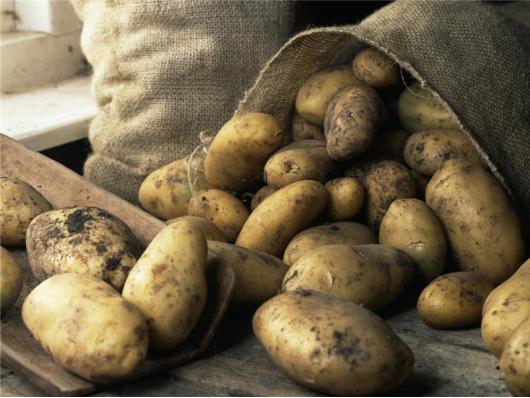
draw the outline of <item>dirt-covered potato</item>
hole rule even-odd
[[[494,289],[494,285],[478,273],[472,272],[455,272],[440,276],[432,281],[422,292],[418,300],[417,306],[417,310],[420,317],[426,324],[434,328],[441,329],[455,329],[479,325],[482,317],[482,308],[488,294]]]
[[[228,242],[234,243],[242,227],[249,215],[247,208],[240,200],[230,193],[216,189],[211,189],[198,193],[191,198],[188,205],[188,214],[192,216],[202,217],[213,222],[222,232]]]
[[[317,125],[312,124],[305,120],[295,111],[293,114],[291,122],[291,128],[292,140],[296,142],[297,141],[308,139],[313,139],[324,140],[325,136],[322,127]]]
[[[530,396],[530,316],[513,333],[510,337],[505,346],[500,361],[500,366],[501,376],[513,395],[518,396]]]
[[[312,124],[319,126],[323,125],[328,105],[335,93],[343,87],[359,81],[354,76],[350,66],[345,65],[340,67],[334,67],[326,69],[316,73],[307,80],[300,88],[297,94],[295,102],[296,111],[303,119]]]
[[[265,164],[270,155],[284,142],[286,135],[278,121],[270,115],[262,113],[248,113],[234,117],[223,126],[214,138],[209,147],[204,164],[206,180],[212,187],[240,192],[244,192],[254,187],[261,178]]]
[[[194,225],[200,229],[203,233],[206,239],[215,241],[226,242],[226,238],[220,229],[211,221],[202,217],[190,216],[185,216],[166,221],[168,225],[177,221],[182,221],[184,220],[189,223]]]
[[[454,159],[444,163],[431,179],[426,189],[426,202],[442,222],[452,250],[462,271],[478,271],[495,284],[499,284],[513,274],[523,260],[524,252],[521,224],[510,200],[496,178],[482,167],[468,162]]]
[[[13,178],[0,176],[0,243],[5,246],[18,245],[23,245],[25,242],[27,229],[32,219],[44,212],[51,210],[51,206],[43,196],[30,185],[23,181]]]
[[[478,164],[483,164],[481,157],[468,137],[463,132],[451,130],[432,130],[413,133],[408,139],[404,151],[404,157],[408,166],[419,173],[428,176],[432,176],[442,165],[446,161],[450,159],[460,159],[469,161]]]
[[[55,274],[68,273],[87,274],[106,281],[120,292],[129,272],[134,265],[141,252],[141,247],[129,227],[119,219],[105,210],[92,207],[74,207],[72,208],[49,211],[38,216],[30,223],[27,233],[27,246],[28,260],[35,277],[41,281]]]
[[[390,246],[374,245],[360,246],[342,245],[322,246],[315,248],[297,260],[288,270],[283,280],[282,291],[293,291],[299,289],[313,290],[364,306],[369,309],[374,310],[381,308],[393,301],[411,280],[414,272],[412,260],[403,252]]]
[[[0,247],[0,305],[1,315],[7,312],[13,305],[16,301],[22,288],[23,278],[22,270],[11,255],[9,251],[2,247]]]
[[[399,65],[394,61],[378,49],[372,47],[364,50],[357,54],[353,60],[352,66],[354,75],[356,78],[372,87],[380,89],[391,89],[397,87],[401,81]]]
[[[355,84],[344,87],[334,95],[327,110],[324,125],[324,129],[327,145],[328,155],[335,160],[348,160],[359,156],[366,152],[374,140],[377,132],[384,120],[384,106],[376,90],[364,84]]]
[[[200,228],[186,220],[179,220],[167,226],[156,235],[129,274],[123,289],[123,297],[138,307],[147,320],[149,328],[150,344],[155,349],[171,349],[182,343],[189,335],[195,326],[204,308],[207,296],[206,266],[207,252],[206,240]]]
[[[332,221],[337,221],[348,220],[353,218],[360,212],[364,205],[365,201],[365,191],[363,185],[358,179],[349,177],[344,177],[331,180],[325,184],[329,197],[327,209],[327,213]]]
[[[274,255],[281,258],[285,248],[294,235],[306,228],[316,219],[327,204],[328,196],[326,189],[319,182],[308,180],[304,180],[283,187],[265,199],[250,215],[240,232],[236,244],[240,246]]]
[[[416,199],[398,199],[391,204],[382,221],[379,232],[379,243],[393,246],[405,251],[414,261],[417,272],[425,282],[429,282],[443,273],[446,264],[447,250],[447,243],[443,227],[434,213],[423,201]]]
[[[252,198],[250,205],[252,212],[262,201],[273,193],[277,191],[277,188],[267,185],[259,189]]]
[[[269,300],[260,307],[253,317],[253,331],[275,364],[296,381],[310,388],[333,395],[354,396],[363,396],[382,393],[399,385],[406,379],[412,368],[414,360],[412,351],[381,318],[358,305],[315,292],[302,290],[281,294]]]
[[[378,231],[381,222],[392,202],[397,199],[408,198],[412,198],[416,196],[416,185],[414,180],[407,168],[401,164],[395,161],[383,161],[376,164],[367,174],[364,180],[367,195],[366,206],[367,223],[374,231]]]
[[[412,132],[440,129],[455,130],[460,130],[460,127],[456,119],[451,115],[446,107],[429,91],[421,86],[418,82],[415,82],[404,89],[398,101],[398,113],[401,124],[407,131]]]
[[[271,297],[277,294],[280,289],[283,278],[288,268],[282,261],[275,257],[264,253],[225,243],[212,241],[208,241],[208,249],[216,255],[208,258],[209,264],[213,261],[221,261],[228,265],[235,271],[236,279],[231,303],[239,307],[251,307],[259,305]]]
[[[135,306],[126,300],[108,284],[101,280],[88,275],[70,274],[62,274],[51,277],[40,284],[25,298],[22,309],[22,316],[24,323],[45,351],[49,353],[56,362],[73,373],[97,383],[107,383],[119,381],[130,377],[146,357],[148,348],[148,332],[146,320]]]

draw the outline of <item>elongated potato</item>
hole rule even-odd
[[[297,141],[308,139],[312,139],[325,140],[325,136],[322,127],[317,125],[312,124],[305,120],[295,111],[293,114],[291,122],[291,128],[292,140],[296,142]]]
[[[129,275],[123,288],[123,297],[137,306],[146,318],[149,328],[151,346],[156,349],[171,349],[182,343],[189,335],[195,326],[203,310],[207,296],[207,283],[205,273],[205,267],[207,255],[207,245],[203,234],[199,227],[185,220],[180,220],[165,227],[153,240],[142,255]]]
[[[86,379],[99,383],[116,382],[130,377],[146,357],[148,348],[148,333],[146,321],[138,309],[124,298],[109,285],[103,281],[88,275],[70,274],[54,275],[40,284],[26,297],[22,309],[22,316],[24,323],[39,343],[61,366]]]
[[[524,252],[521,224],[510,200],[495,177],[483,168],[475,164],[459,160],[449,160],[442,165],[429,182],[426,192],[426,201],[441,221],[444,227],[451,247],[462,270],[479,272],[495,284],[499,284],[513,274],[523,260]]]
[[[354,75],[356,78],[374,88],[389,89],[397,87],[401,81],[399,71],[399,65],[394,61],[378,49],[372,47],[364,50],[357,54],[353,60],[352,66]]]
[[[253,211],[262,201],[273,193],[277,191],[277,188],[267,185],[259,189],[252,198],[251,203],[251,210]]]
[[[242,228],[237,240],[236,245],[282,257],[285,248],[293,236],[311,224],[318,216],[324,208],[328,199],[327,191],[321,184],[315,181],[300,181],[282,188],[265,199],[251,214]]]
[[[7,312],[13,305],[16,301],[22,288],[23,282],[23,277],[22,270],[11,255],[8,250],[0,246],[0,305],[1,315]]]
[[[226,238],[220,229],[211,221],[202,217],[190,216],[185,216],[166,221],[168,225],[174,222],[181,221],[185,220],[185,221],[198,227],[203,233],[206,239],[215,241],[226,242]]]
[[[327,209],[327,213],[332,221],[338,221],[351,219],[357,215],[363,208],[365,201],[365,191],[363,185],[358,179],[349,177],[344,177],[331,180],[326,183],[325,188],[327,189],[329,197]]]
[[[513,333],[510,337],[505,346],[501,356],[500,365],[501,376],[513,395],[518,396],[530,396],[530,316]]]
[[[358,305],[315,292],[301,290],[281,294],[269,300],[258,309],[253,318],[253,331],[275,364],[296,381],[310,388],[333,395],[362,396],[381,393],[397,386],[403,382],[411,371],[414,360],[413,353],[408,347],[381,318]]]

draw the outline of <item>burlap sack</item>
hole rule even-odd
[[[249,87],[260,69],[292,34],[295,26],[295,3],[286,1],[263,2],[250,1],[170,0],[71,0],[78,14],[84,23],[81,41],[83,51],[94,70],[93,93],[100,112],[90,126],[89,137],[94,153],[85,164],[84,173],[89,180],[135,203],[139,186],[149,172],[187,154],[199,143],[197,133],[205,129],[217,129],[229,118],[245,89]]]
[[[272,58],[260,73],[256,82],[240,103],[236,114],[254,111],[270,113],[287,125],[298,88],[314,72],[327,66],[351,61],[353,54],[365,45],[375,46],[386,53],[420,82],[426,84],[450,107],[461,123],[462,127],[473,139],[497,176],[509,187],[525,219],[525,230],[530,233],[530,178],[527,167],[530,167],[530,31],[522,25],[497,12],[492,6],[482,2],[398,0],[376,12],[356,26],[335,27],[309,30],[294,37]]]

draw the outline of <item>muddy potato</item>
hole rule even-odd
[[[148,348],[148,334],[146,320],[135,306],[123,298],[109,285],[103,281],[88,275],[70,274],[62,274],[51,277],[40,284],[25,298],[22,309],[22,316],[24,323],[45,351],[49,353],[58,364],[75,374],[97,383],[108,383],[123,380],[131,376],[146,357]]]
[[[252,211],[264,200],[273,193],[277,191],[277,188],[273,187],[269,185],[266,185],[259,189],[256,193],[252,198],[250,206]]]
[[[252,188],[258,183],[261,178],[265,164],[270,155],[284,142],[286,134],[282,130],[280,123],[272,116],[262,113],[248,113],[239,116],[235,116],[221,128],[211,143],[206,156],[204,165],[206,180],[213,187],[239,192],[243,192]]]
[[[449,160],[442,165],[429,182],[426,192],[426,202],[442,222],[452,249],[461,270],[479,272],[495,284],[499,284],[513,274],[523,260],[524,252],[521,224],[510,200],[495,177],[483,168],[475,164],[459,160]]]
[[[209,190],[201,192],[192,197],[188,205],[188,214],[192,216],[202,217],[213,222],[222,232],[228,242],[234,242],[248,217],[249,213],[245,205],[239,199],[227,192],[215,189],[209,189]]]
[[[333,395],[356,396],[363,396],[382,393],[398,386],[406,379],[413,366],[414,356],[410,349],[381,318],[358,305],[315,292],[301,290],[281,294],[269,300],[260,307],[253,317],[253,331],[275,364],[296,381],[310,388]]]
[[[166,221],[170,225],[171,223],[184,220],[189,223],[199,228],[203,233],[206,239],[215,241],[226,242],[226,238],[220,229],[211,221],[202,217],[190,216],[185,216]]]
[[[16,301],[22,288],[23,282],[23,275],[22,270],[8,251],[2,247],[0,247],[0,305],[1,315],[7,312],[13,305]]]
[[[501,376],[513,395],[520,396],[530,396],[530,316],[512,334],[506,344],[501,356],[500,365]]]
[[[380,89],[391,89],[397,87],[401,81],[399,65],[385,54],[377,49],[375,48],[367,48],[356,55],[353,61],[352,66],[354,75],[356,78],[372,87]]]
[[[103,280],[109,283],[120,292],[130,270],[134,265],[141,252],[141,247],[129,227],[116,217],[105,210],[93,207],[74,207],[66,209],[54,210],[42,214],[33,219],[29,226],[27,233],[27,246],[28,259],[33,273],[38,280],[43,280],[55,274],[68,273],[87,274]]]
[[[355,178],[344,177],[331,180],[325,184],[329,197],[327,211],[331,220],[338,221],[351,219],[357,215],[360,212],[364,205],[365,199],[365,193],[364,188],[360,181]]]
[[[30,185],[23,181],[13,178],[1,176],[0,179],[0,243],[5,246],[18,245],[23,245],[25,242],[27,229],[32,219],[44,212],[51,210],[51,206],[42,195],[38,192]]]
[[[424,282],[429,282],[443,273],[446,264],[447,250],[447,243],[443,227],[436,216],[423,201],[416,199],[398,199],[391,204],[382,221],[379,232],[379,243],[393,246],[402,250],[410,256],[414,261],[416,269]]]
[[[251,214],[242,228],[235,245],[271,254],[281,258],[287,245],[294,235],[306,228],[316,219],[327,204],[328,196],[326,189],[319,182],[307,180],[296,182],[280,189],[265,199]]]
[[[182,343],[189,335],[195,326],[205,306],[207,295],[206,269],[207,249],[206,239],[200,228],[186,220],[179,220],[163,228],[151,242],[130,273],[123,288],[123,297],[138,307],[147,320],[149,328],[150,344],[155,349],[171,349]]]
[[[494,289],[494,285],[478,273],[472,272],[455,272],[440,276],[432,281],[422,292],[418,300],[417,306],[417,310],[420,317],[426,324],[434,328],[441,329],[456,329],[479,325],[482,317],[482,308],[488,294]]]
[[[310,123],[305,120],[295,111],[292,116],[291,125],[292,140],[296,142],[297,141],[308,139],[313,139],[324,140],[325,138],[323,130],[321,126],[315,125]]]

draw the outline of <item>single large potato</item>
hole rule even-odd
[[[17,179],[1,176],[0,181],[0,243],[5,246],[16,245],[24,245],[26,238],[26,232],[31,220],[41,213],[51,210],[51,206],[42,195],[27,183]]]
[[[262,201],[273,193],[277,191],[277,188],[267,185],[265,185],[256,192],[251,201],[251,210],[253,211]]]
[[[281,294],[269,300],[260,307],[253,317],[253,331],[275,364],[296,381],[310,388],[333,395],[356,396],[363,396],[382,393],[399,385],[406,379],[413,366],[414,356],[410,349],[381,318],[358,305],[315,292],[302,290]]]
[[[293,114],[291,122],[291,128],[292,140],[296,142],[297,141],[308,139],[312,139],[325,140],[325,136],[322,127],[317,125],[312,124],[303,119],[296,111]]]
[[[495,177],[483,168],[470,162],[458,160],[449,160],[442,165],[429,182],[426,192],[426,202],[442,222],[452,249],[462,270],[479,272],[495,284],[499,284],[513,274],[523,260],[524,252],[521,224],[510,200]]]
[[[265,164],[270,155],[282,144],[286,135],[278,121],[270,115],[262,113],[248,113],[239,116],[235,116],[222,127],[212,141],[205,159],[205,175],[208,183],[215,187],[240,192],[248,190],[258,183],[261,178]]]
[[[33,219],[29,226],[27,233],[27,245],[28,260],[35,277],[41,281],[55,274],[68,273],[87,274],[106,281],[120,292],[129,272],[134,265],[141,252],[141,247],[129,227],[119,219],[105,210],[92,207],[75,207],[66,209],[54,210],[42,214]]]
[[[482,318],[482,307],[488,295],[495,287],[492,283],[479,274],[474,272],[455,272],[440,276],[431,282],[422,292],[418,300],[417,306],[417,310],[420,317],[425,323],[434,328],[443,329],[455,329],[479,325]]]
[[[123,288],[123,297],[135,304],[146,318],[148,322],[151,346],[155,349],[171,349],[182,343],[189,335],[195,326],[205,306],[207,295],[206,269],[207,249],[206,239],[200,228],[185,220],[179,220],[163,228],[149,245],[130,273]]]
[[[353,60],[352,66],[354,75],[356,78],[372,87],[382,89],[391,89],[397,87],[401,81],[399,65],[385,54],[376,48],[371,47],[364,50],[357,54]]]
[[[0,305],[1,315],[7,312],[13,305],[16,301],[22,288],[23,282],[23,277],[22,270],[11,255],[8,250],[0,246]]]
[[[507,342],[501,356],[500,365],[501,376],[511,392],[517,396],[530,396],[530,316],[513,333]]]
[[[329,197],[327,209],[327,213],[332,221],[336,221],[349,220],[356,216],[363,208],[365,201],[365,191],[363,185],[358,179],[349,177],[345,177],[341,178],[338,178],[328,181],[325,186],[328,192]]]
[[[379,243],[394,246],[404,251],[414,260],[417,270],[424,282],[429,282],[443,273],[446,264],[447,250],[447,243],[443,227],[434,213],[423,201],[416,199],[398,199],[391,204],[382,221],[379,232]]]
[[[222,231],[211,221],[202,217],[190,216],[185,216],[166,221],[168,225],[171,223],[184,220],[189,223],[194,225],[202,231],[206,239],[215,241],[226,242],[226,239]]]
[[[148,348],[148,333],[146,320],[135,306],[126,300],[108,284],[101,280],[88,275],[70,274],[54,275],[40,284],[28,295],[23,304],[22,315],[24,323],[39,343],[53,358],[59,364],[73,373],[97,383],[116,382],[130,377],[146,357]]]
[[[265,199],[251,214],[242,228],[235,245],[271,254],[280,258],[289,242],[297,233],[306,228],[316,219],[327,204],[328,196],[326,189],[319,182],[308,180],[304,180],[289,185],[280,189]]]

